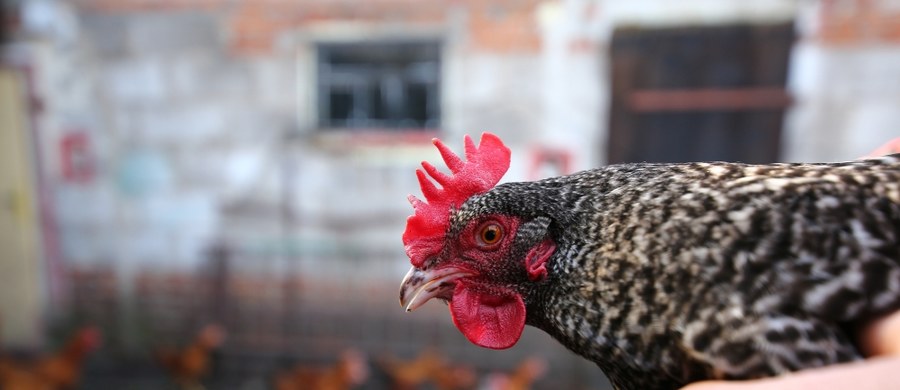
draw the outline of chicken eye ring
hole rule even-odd
[[[491,249],[497,246],[504,236],[504,231],[502,227],[498,222],[490,221],[483,224],[478,228],[476,236],[479,246],[485,249]]]

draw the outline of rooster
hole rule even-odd
[[[311,367],[304,365],[299,365],[289,371],[280,373],[275,377],[274,384],[275,390],[301,390],[305,389],[328,390],[347,390],[361,385],[368,379],[369,373],[365,355],[357,350],[351,349],[343,352],[336,363],[328,367]]]
[[[223,343],[226,336],[224,329],[217,325],[207,325],[200,330],[191,343],[182,349],[166,348],[158,349],[155,353],[156,360],[163,366],[181,389],[186,390],[204,390],[200,380],[208,373],[211,365],[211,353]]]
[[[521,362],[514,370],[507,374],[503,374],[497,373],[488,378],[487,389],[494,390],[528,390],[532,388],[533,383],[545,375],[547,368],[547,363],[541,359],[532,357]]]
[[[17,390],[59,390],[76,388],[80,380],[83,361],[89,353],[99,347],[101,342],[100,332],[95,327],[85,327],[73,334],[59,351],[51,355],[45,356],[29,362],[20,362],[8,357],[0,357],[0,389]]]
[[[851,335],[859,321],[900,308],[900,154],[845,163],[748,165],[733,163],[631,164],[615,165],[538,181],[497,184],[509,166],[510,152],[498,137],[485,132],[478,147],[467,135],[464,161],[438,140],[434,142],[452,174],[444,173],[425,161],[417,174],[425,200],[409,196],[414,209],[402,238],[412,266],[401,285],[400,304],[410,312],[434,297],[447,302],[453,323],[468,340],[482,347],[501,349],[515,345],[526,323],[543,330],[571,350],[597,364],[617,389],[674,389],[698,380],[757,378],[861,359],[861,354]]]
[[[436,350],[431,347],[422,351],[418,357],[409,361],[402,361],[392,357],[383,358],[380,366],[392,377],[394,390],[404,390],[421,388],[431,382],[437,390],[454,390],[470,388],[476,383],[476,373],[471,367],[451,364]]]
[[[445,369],[446,364],[444,360],[436,350],[430,348],[422,351],[418,357],[408,361],[402,361],[394,357],[386,357],[380,360],[381,367],[387,372],[392,379],[394,390],[406,390],[419,388],[430,380],[434,372]]]

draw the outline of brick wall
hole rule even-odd
[[[465,27],[467,40],[464,44],[471,50],[493,52],[536,52],[540,47],[540,38],[535,18],[535,11],[539,0],[498,0],[489,2],[444,0],[427,2],[408,0],[344,1],[308,0],[269,0],[232,2],[221,0],[84,0],[77,3],[84,10],[115,13],[132,12],[177,11],[202,11],[223,13],[226,17],[229,43],[233,53],[241,55],[266,55],[271,53],[280,38],[293,32],[333,22],[363,24],[393,24],[408,27],[446,26],[452,13],[462,12],[467,21]]]
[[[470,20],[468,26],[473,49],[494,52],[536,52],[540,50],[541,44],[536,17],[536,10],[540,1],[532,0],[522,1],[480,2],[474,1],[470,3]]]
[[[819,15],[820,26],[814,37],[828,45],[852,45],[886,43],[900,43],[900,4],[894,0],[821,0]]]

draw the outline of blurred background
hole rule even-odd
[[[2,3],[0,62],[0,379],[3,388],[172,389],[368,388],[600,389],[609,387],[599,370],[531,327],[515,348],[498,352],[473,346],[452,326],[446,307],[435,302],[409,314],[398,307],[398,285],[409,265],[399,239],[411,210],[405,195],[419,192],[413,171],[421,160],[439,161],[430,139],[439,136],[459,151],[463,134],[497,133],[514,150],[508,181],[530,180],[618,162],[723,160],[751,162],[848,160],[860,157],[900,134],[900,0],[489,0],[485,1],[341,0],[8,0]],[[12,385],[14,377],[33,385]]]

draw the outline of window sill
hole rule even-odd
[[[441,131],[437,129],[381,129],[377,128],[365,129],[348,129],[318,128],[313,135],[313,143],[320,147],[328,149],[344,149],[379,148],[401,146],[405,147],[430,146],[431,140],[439,135]]]

